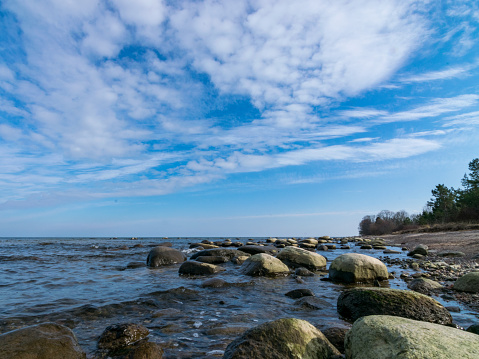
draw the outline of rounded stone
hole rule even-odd
[[[270,255],[263,253],[259,253],[261,254],[256,254],[250,257],[244,262],[240,268],[240,272],[246,275],[253,276],[272,276],[285,275],[289,274],[289,269],[283,262],[276,258]]]
[[[294,268],[301,267],[307,268],[309,270],[318,270],[326,268],[326,258],[316,253],[300,248],[290,246],[292,247],[287,247],[281,250],[277,257],[280,260],[286,264]]]
[[[176,249],[168,247],[162,246],[157,246],[150,251],[147,258],[147,266],[152,267],[157,267],[179,263],[183,263],[186,259],[186,255],[180,251]]]
[[[179,275],[209,275],[218,273],[225,270],[224,268],[211,264],[207,263],[203,263],[195,261],[186,261],[180,266],[179,271]]]
[[[148,336],[149,330],[144,326],[132,323],[124,323],[122,324],[117,324],[108,326],[100,336],[98,342],[98,348],[107,350],[114,351],[132,344]]]
[[[453,288],[458,291],[468,292],[473,293],[479,293],[479,272],[470,272],[457,279],[457,280],[454,284]]]
[[[385,280],[389,278],[387,269],[384,263],[373,257],[356,253],[347,253],[339,256],[331,263],[329,270],[329,277],[332,281],[348,283],[367,282],[373,282],[376,280]]]
[[[415,291],[423,294],[427,294],[435,290],[439,290],[443,288],[443,286],[439,283],[435,281],[425,278],[416,278],[408,284],[408,288]]]

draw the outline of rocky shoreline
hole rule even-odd
[[[193,253],[188,257],[168,243],[153,248],[145,259],[149,268],[176,268],[178,275],[202,278],[201,287],[213,291],[233,285],[216,276],[228,270],[234,270],[250,279],[252,284],[259,278],[268,278],[272,281],[291,276],[297,283],[299,288],[284,294],[294,300],[298,308],[314,311],[330,304],[301,286],[309,276],[319,276],[323,279],[344,287],[337,301],[337,314],[352,325],[348,328],[332,327],[322,331],[306,320],[279,315],[261,324],[239,328],[236,339],[204,356],[191,356],[229,359],[264,358],[419,358],[475,358],[479,356],[478,322],[468,328],[458,328],[450,314],[456,308],[444,306],[430,296],[435,294],[445,300],[458,300],[479,313],[479,267],[473,252],[461,253],[447,244],[442,247],[429,241],[426,245],[412,237],[408,238],[389,236],[385,238],[350,238],[332,239],[328,237],[300,239],[270,239],[264,242],[243,242],[227,240],[219,242],[206,241],[190,244]],[[54,323],[42,323],[0,334],[0,346],[5,359],[40,358],[87,358],[69,326],[75,330],[75,324],[62,322],[60,318]],[[125,322],[107,327],[98,339],[96,351],[87,355],[91,359],[168,358],[168,348],[149,339],[150,329],[139,323]],[[155,298],[175,296],[174,302],[194,300],[198,293],[182,287],[178,289],[150,294],[152,299],[145,298],[130,304],[139,308],[152,307],[152,317],[174,314],[172,308],[159,309]],[[347,252],[354,247],[383,252],[379,259],[368,255]],[[388,288],[388,280],[399,278],[408,284],[409,290]],[[341,248],[346,252],[337,256],[327,268],[327,260],[322,254]],[[399,246],[398,251],[408,253],[407,258],[393,257],[390,245]],[[391,266],[402,268],[405,272],[388,272]],[[201,323],[191,318],[193,326],[201,327]],[[138,263],[129,267],[136,268],[142,264]],[[94,309],[91,315],[99,315]]]

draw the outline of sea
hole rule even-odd
[[[227,238],[160,238],[0,238],[0,333],[44,322],[55,322],[66,325],[72,329],[89,358],[93,358],[99,336],[108,325],[127,323],[142,324],[150,330],[149,340],[162,346],[165,358],[221,358],[227,345],[245,330],[267,321],[288,317],[303,318],[322,330],[332,327],[348,328],[352,325],[340,318],[336,310],[338,296],[347,286],[324,280],[324,275],[302,278],[302,284],[293,276],[273,278],[249,277],[239,273],[239,265],[224,263],[225,271],[215,275],[229,284],[221,288],[203,288],[202,284],[209,276],[185,277],[178,274],[179,264],[157,268],[147,268],[146,263],[148,251],[165,241],[189,256],[197,250],[190,248],[190,244],[205,240],[222,241]],[[478,322],[479,315],[461,303],[433,297],[445,306],[458,308],[460,312],[452,312],[454,323],[465,328]],[[310,308],[298,304],[296,300],[285,296],[287,292],[300,288],[310,289],[324,303],[318,308]],[[348,252],[362,253],[381,259],[385,256],[382,250],[363,250],[351,243],[351,249],[338,249],[319,253],[327,258],[328,264],[339,255]],[[412,275],[415,271],[392,265],[387,270],[397,273],[396,277],[383,284],[392,288],[407,289],[406,283],[398,277],[400,273],[407,272]],[[233,241],[263,243],[267,238],[229,238]],[[405,259],[406,252],[387,255],[391,258]]]

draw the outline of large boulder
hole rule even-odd
[[[98,348],[102,349],[113,350],[117,350],[124,347],[128,346],[142,339],[146,338],[149,334],[149,330],[144,326],[132,323],[125,323],[121,324],[117,324],[113,325],[107,327],[100,336],[98,342]]]
[[[253,276],[272,276],[285,275],[289,273],[289,269],[283,262],[276,258],[270,255],[263,253],[259,253],[261,254],[256,254],[250,257],[244,262],[240,268],[240,272],[246,275]]]
[[[263,324],[248,330],[228,345],[224,354],[223,359],[293,359],[308,358],[327,359],[332,356],[340,354],[338,350],[332,345],[320,331],[308,322],[303,320],[291,318],[284,318]]]
[[[415,247],[412,251],[408,252],[407,256],[413,256],[416,254],[422,255],[423,256],[427,256],[428,254],[428,246],[420,244],[419,245]]]
[[[326,268],[326,258],[318,254],[301,248],[289,246],[281,250],[277,257],[279,259],[289,266],[295,268],[302,267],[306,268],[310,270],[318,270]]]
[[[194,261],[186,261],[180,266],[179,270],[179,274],[184,275],[208,275],[215,274],[219,272],[226,270],[220,266],[215,265],[211,264]]]
[[[147,266],[152,267],[157,267],[179,263],[183,263],[186,259],[186,255],[180,251],[176,249],[168,247],[162,246],[158,246],[150,250],[147,259]]]
[[[345,291],[339,296],[337,303],[337,311],[343,317],[349,320],[354,321],[364,316],[373,315],[389,315],[447,325],[452,323],[452,317],[448,310],[440,303],[428,296],[412,291],[395,289],[370,287],[371,288],[356,288]]]
[[[479,272],[471,272],[466,274],[461,277],[454,283],[454,287],[453,288],[458,291],[468,292],[475,293],[479,293]]]
[[[345,340],[345,349],[346,359],[398,358],[403,359],[448,359],[452,358],[471,359],[479,357],[479,341],[476,334],[470,333],[451,327],[392,316],[379,316],[367,316],[355,322],[352,328],[347,334]]]
[[[251,255],[262,253],[271,254],[269,255],[274,255],[278,253],[278,249],[276,247],[272,246],[249,245],[248,245],[247,245],[237,248],[241,251],[247,253]]]
[[[408,283],[408,288],[417,292],[424,294],[428,294],[432,292],[432,291],[439,290],[443,288],[443,286],[439,283],[430,279],[424,278],[417,278]]]
[[[53,323],[45,323],[16,330],[0,335],[0,358],[5,359],[83,359],[87,356],[80,347],[74,334],[68,327]]]
[[[384,263],[373,257],[356,253],[347,253],[339,256],[331,263],[329,270],[329,278],[333,281],[346,283],[369,282],[373,282],[376,280],[384,280],[388,279],[388,272]]]

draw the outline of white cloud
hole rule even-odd
[[[434,71],[421,74],[404,77],[402,77],[399,81],[403,83],[428,82],[429,81],[442,80],[467,76],[470,70],[477,66],[477,65],[473,66],[461,66],[447,69],[438,71]]]

